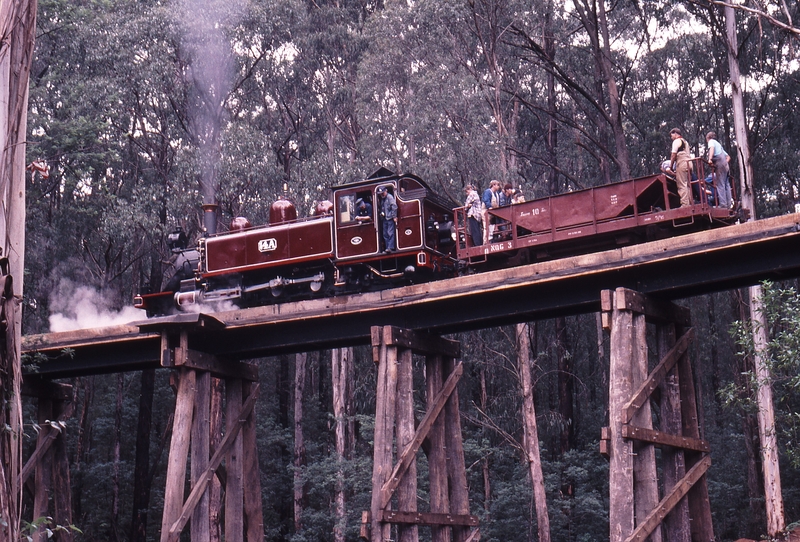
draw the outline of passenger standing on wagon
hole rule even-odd
[[[484,243],[489,243],[493,235],[494,223],[493,217],[489,216],[488,209],[496,208],[500,206],[500,196],[501,186],[500,182],[496,180],[491,180],[488,188],[484,191],[482,199],[483,207],[486,212],[484,212]]]
[[[501,207],[511,205],[514,192],[513,184],[506,183],[503,187],[499,195],[499,206]],[[509,221],[496,217],[495,222],[496,220],[495,229],[504,232],[500,234],[501,239],[508,239],[509,237],[508,233],[509,229]]]
[[[713,170],[716,174],[716,187],[718,198],[718,206],[724,208],[729,209],[731,205],[731,201],[732,197],[729,179],[729,167],[730,157],[728,154],[717,140],[715,132],[711,131],[706,135],[707,147],[707,162],[712,166]]]
[[[377,193],[380,198],[380,213],[382,224],[382,235],[384,243],[385,252],[389,253],[396,250],[397,207],[395,197],[389,193],[386,186],[381,186],[377,189]]]
[[[512,205],[513,198],[515,191],[513,185],[509,183],[505,183],[502,193],[500,197],[500,206]]]
[[[670,136],[672,140],[670,163],[670,168],[675,174],[678,191],[681,206],[688,206],[692,204],[691,194],[689,188],[689,183],[691,172],[691,155],[688,142],[682,138],[679,128],[673,128],[670,132]]]
[[[482,203],[480,197],[472,184],[468,184],[465,188],[467,195],[464,207],[466,211],[468,229],[472,242],[473,247],[482,245],[483,237],[482,227],[483,215],[481,207]]]

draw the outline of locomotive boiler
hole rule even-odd
[[[176,256],[176,272],[164,288],[137,294],[133,305],[146,310],[149,315],[166,314],[207,304],[229,303],[243,307],[301,299],[383,289],[399,285],[453,277],[466,270],[479,271],[600,250],[731,224],[743,218],[737,211],[715,205],[716,180],[704,177],[702,163],[697,159],[695,169],[701,175],[692,182],[693,204],[681,207],[674,178],[662,173],[486,210],[487,222],[493,224],[494,234],[487,244],[474,244],[468,234],[466,210],[439,196],[420,178],[411,174],[397,174],[382,168],[363,181],[331,187],[332,200],[319,203],[313,217],[298,218],[293,203],[281,198],[271,206],[269,225],[253,226],[242,217],[232,220],[230,231],[201,238],[196,247],[188,248],[183,232],[175,232],[167,239]],[[396,251],[385,252],[382,239],[378,189],[384,187],[395,196],[397,206]]]

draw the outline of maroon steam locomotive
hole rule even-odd
[[[243,219],[235,219],[229,232],[200,239],[197,249],[184,250],[185,236],[178,232],[168,239],[177,254],[176,273],[162,291],[137,295],[133,304],[151,314],[163,314],[186,309],[192,305],[230,301],[239,306],[253,306],[293,299],[381,289],[404,283],[454,276],[457,271],[452,203],[439,196],[421,179],[411,174],[397,175],[385,169],[381,169],[365,180],[332,188],[333,202],[327,201],[317,205],[314,215],[308,218],[297,218],[295,207],[284,198],[271,205],[269,226],[252,227]],[[398,209],[396,251],[386,252],[383,245],[377,190],[385,186],[395,197]],[[358,205],[363,200],[370,210],[369,216],[357,216]]]
[[[455,276],[466,269],[496,268],[635,243],[732,223],[739,219],[737,212],[714,205],[715,181],[702,178],[693,182],[694,205],[681,207],[674,180],[663,173],[487,210],[487,223],[493,223],[494,235],[488,244],[474,244],[467,233],[465,209],[437,195],[424,181],[412,174],[398,175],[382,168],[365,180],[332,187],[332,200],[319,204],[313,217],[297,218],[294,206],[284,198],[272,204],[269,225],[252,227],[244,218],[234,219],[229,232],[203,237],[195,248],[186,249],[186,236],[178,230],[167,239],[176,256],[175,273],[163,289],[135,296],[134,305],[147,311],[148,315],[165,314],[203,304],[226,302],[242,307],[313,297],[353,293]],[[383,251],[377,189],[384,186],[395,196],[398,209],[396,252]],[[357,216],[360,201],[367,203],[368,216]]]

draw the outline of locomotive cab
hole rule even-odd
[[[453,204],[438,196],[419,178],[411,174],[397,175],[385,169],[381,169],[365,180],[333,187],[337,267],[342,274],[337,282],[341,286],[354,286],[362,289],[373,282],[427,280],[435,275],[453,273],[456,268],[454,234],[451,209]],[[394,197],[397,206],[396,251],[386,252],[382,233],[381,198],[378,188],[384,188]]]

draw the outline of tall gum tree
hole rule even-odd
[[[778,447],[772,389],[772,376],[768,366],[767,339],[767,324],[760,286],[753,286],[749,288],[751,326],[755,351],[754,366],[756,378],[756,397],[763,472],[767,521],[767,534],[772,537],[777,536],[785,527],[784,509],[781,484]],[[743,91],[738,58],[739,45],[736,29],[736,16],[733,6],[724,6],[725,16],[729,67],[735,132],[738,145],[737,153],[740,169],[740,187],[742,208],[750,210],[750,220],[756,219],[755,194],[753,176],[744,105]]]
[[[0,239],[3,258],[8,258],[8,269],[2,272],[11,276],[6,279],[4,310],[7,326],[4,351],[0,353],[0,368],[3,374],[2,383],[3,398],[9,398],[0,409],[2,426],[11,428],[0,433],[0,533],[5,540],[16,540],[19,535],[21,508],[21,489],[16,482],[21,469],[22,413],[20,398],[21,374],[19,345],[21,336],[21,307],[12,295],[22,293],[25,249],[25,161],[27,122],[28,83],[35,36],[37,5],[36,0],[4,2],[0,6],[0,190],[2,205],[0,216]]]

